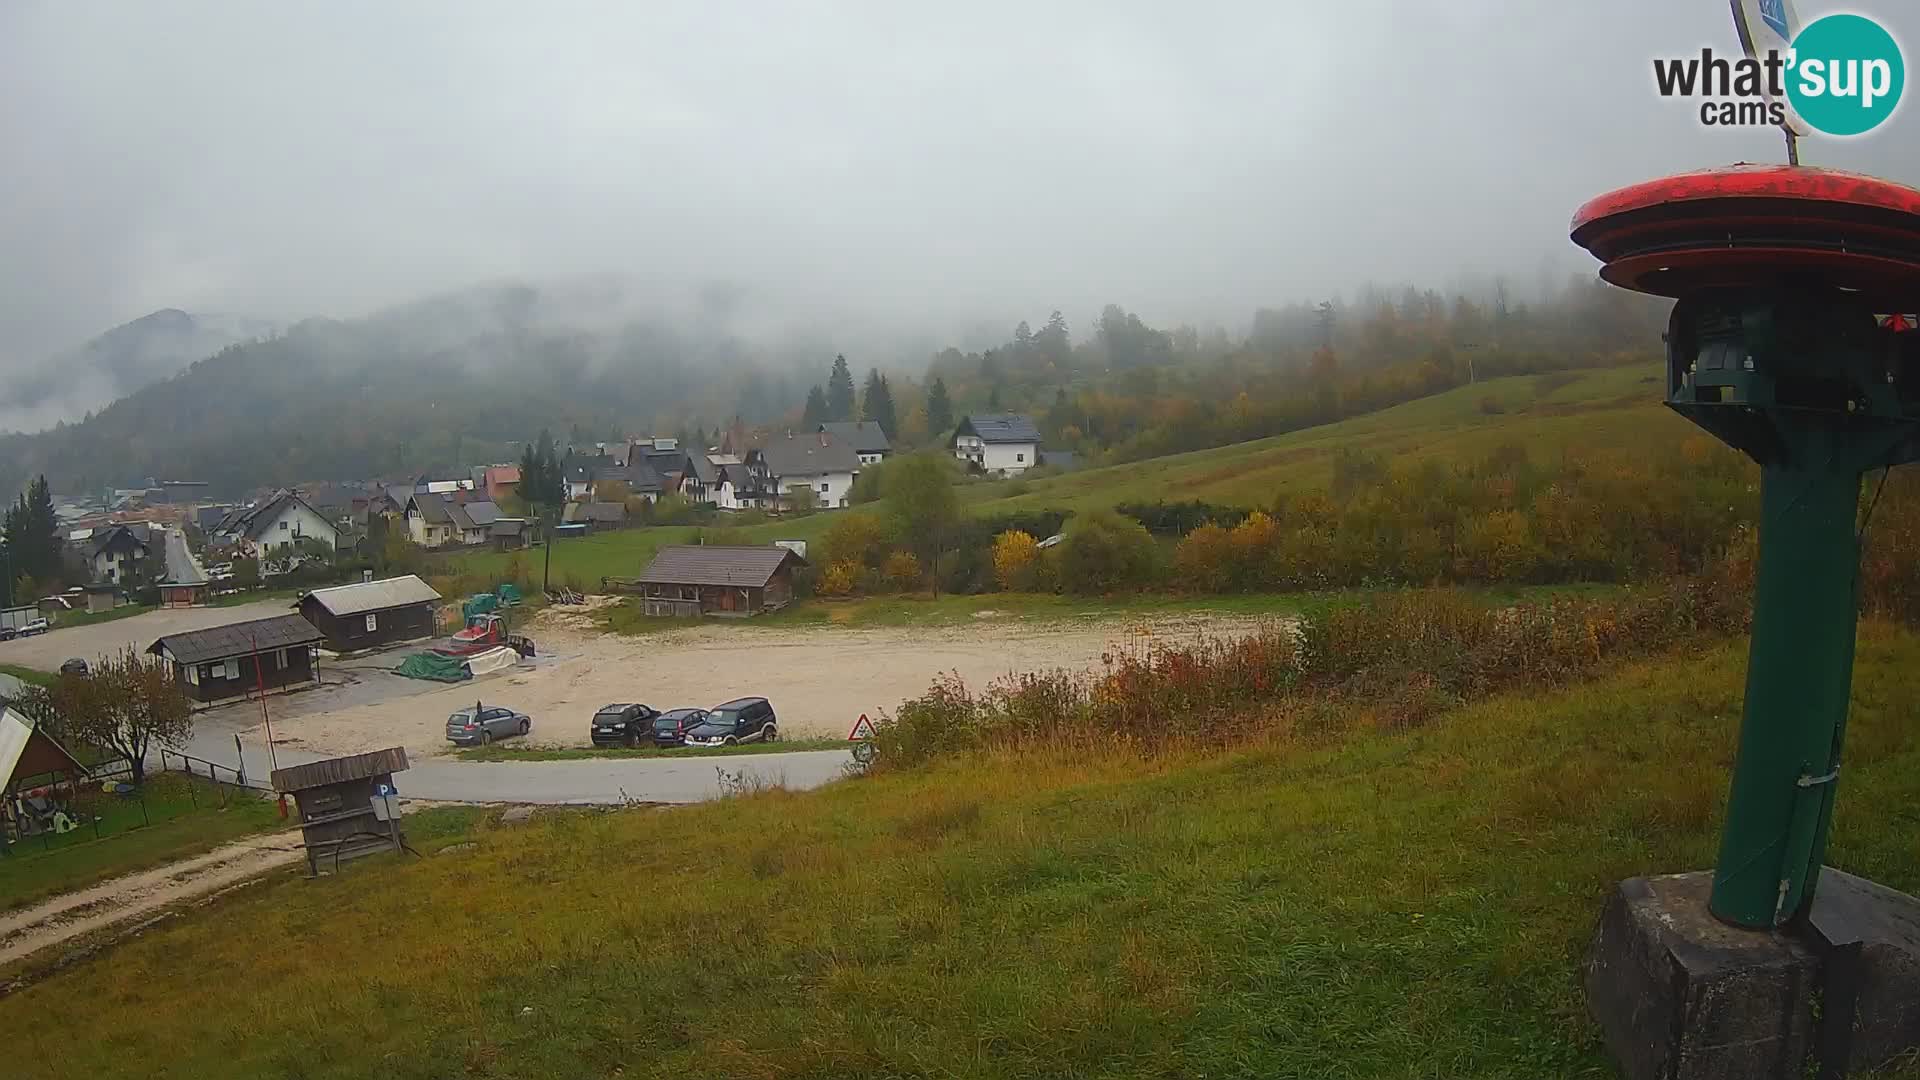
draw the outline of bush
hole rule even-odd
[[[819,544],[822,560],[829,563],[844,562],[869,567],[879,567],[893,541],[893,533],[888,521],[871,512],[860,511],[838,514],[822,535]]]
[[[1098,511],[1075,519],[1061,546],[1060,572],[1062,584],[1071,591],[1082,594],[1101,594],[1151,585],[1156,578],[1157,546],[1149,533],[1138,523],[1108,511]]]
[[[813,590],[815,596],[853,596],[854,585],[860,578],[860,564],[843,562],[832,564],[820,573],[820,580],[814,583]]]
[[[995,581],[1001,589],[1011,591],[1029,591],[1034,588],[1040,553],[1036,539],[1028,533],[1017,530],[1006,530],[995,537],[993,547],[993,564]]]
[[[1507,410],[1505,405],[1497,396],[1489,394],[1482,397],[1479,401],[1478,406],[1480,411],[1485,414],[1492,415],[1504,414]]]
[[[1231,528],[1245,519],[1249,513],[1245,508],[1213,504],[1197,500],[1182,502],[1124,503],[1115,506],[1116,512],[1136,520],[1150,532],[1159,535],[1183,535],[1204,525],[1211,524]]]
[[[908,592],[917,589],[921,583],[923,576],[919,561],[912,553],[904,551],[896,551],[888,555],[881,570],[881,576],[886,586],[895,592]]]

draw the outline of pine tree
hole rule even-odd
[[[954,420],[951,400],[943,379],[936,376],[927,394],[926,407],[930,438],[944,438],[954,425]]]
[[[829,419],[829,410],[826,397],[819,384],[814,384],[809,391],[803,412],[802,422],[805,429],[810,431],[816,430],[819,424]]]
[[[862,419],[878,423],[882,430],[890,439],[894,437],[898,429],[896,409],[887,380],[875,369],[871,369],[863,397]]]
[[[855,419],[855,394],[853,381],[844,355],[837,355],[829,378],[826,399],[828,419],[838,421],[850,421]]]

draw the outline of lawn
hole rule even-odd
[[[149,777],[143,800],[88,791],[80,809],[83,818],[99,817],[98,836],[92,822],[64,836],[30,837],[18,844],[9,856],[0,858],[0,910],[23,907],[43,899],[117,876],[193,856],[249,834],[271,830],[281,825],[274,803],[249,793],[224,793],[209,781],[177,774],[160,774]]]
[[[775,741],[771,744],[753,743],[729,747],[690,746],[674,748],[659,748],[648,746],[633,748],[573,747],[526,745],[508,746],[492,745],[458,751],[455,756],[462,760],[488,762],[517,761],[553,761],[601,758],[678,758],[717,757],[824,750],[847,749],[848,741],[826,738]]]
[[[1576,972],[1605,895],[1623,876],[1706,867],[1712,861],[1742,691],[1743,642],[1622,668],[1562,693],[1492,698],[1410,731],[1373,731],[1330,704],[1311,726],[1233,753],[1142,761],[1123,755],[979,756],[800,794],[773,792],[672,811],[551,813],[521,827],[477,828],[470,847],[424,859],[375,856],[330,879],[278,879],[152,930],[103,957],[0,1000],[11,1058],[23,1072],[168,1077],[686,1076],[691,1077],[1605,1077],[1614,1075],[1584,1009]],[[1834,864],[1905,891],[1920,889],[1920,734],[1908,720],[1920,706],[1920,637],[1876,625],[1862,632],[1846,777],[1830,849]]]
[[[0,674],[8,675],[27,683],[39,685],[51,685],[57,677],[52,673],[41,671],[37,669],[11,664],[0,664]]]

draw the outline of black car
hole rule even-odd
[[[687,731],[705,722],[709,714],[706,710],[695,708],[676,708],[661,713],[652,721],[654,745],[658,747],[676,747],[684,745]]]
[[[685,731],[685,744],[692,746],[726,746],[757,742],[771,742],[778,738],[777,718],[771,705],[765,698],[752,697],[733,700],[714,707],[702,723]]]
[[[605,705],[594,714],[591,723],[591,741],[596,746],[618,745],[632,747],[652,738],[654,734],[652,722],[659,712],[646,705],[635,703]]]

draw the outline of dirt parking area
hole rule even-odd
[[[140,652],[161,636],[292,613],[291,601],[272,600],[225,607],[160,609],[110,621],[76,626],[57,626],[47,633],[0,643],[0,663],[19,665],[44,671],[55,671],[69,658],[81,658],[91,663],[100,657],[117,653],[130,646]]]
[[[588,720],[595,708],[611,702],[640,701],[658,708],[713,705],[738,696],[760,695],[772,700],[787,738],[844,737],[859,715],[895,710],[904,699],[922,694],[941,673],[955,673],[975,688],[1003,675],[1054,669],[1100,669],[1105,651],[1210,635],[1237,636],[1260,621],[1230,616],[1173,616],[1060,623],[986,619],[962,627],[877,629],[795,628],[766,629],[719,623],[639,638],[593,633],[566,612],[547,611],[529,627],[542,653],[532,666],[403,697],[275,718],[275,736],[285,745],[326,754],[356,753],[399,744],[413,757],[447,753],[443,724],[448,714],[479,699],[524,711],[535,720],[530,745],[587,745]]]

